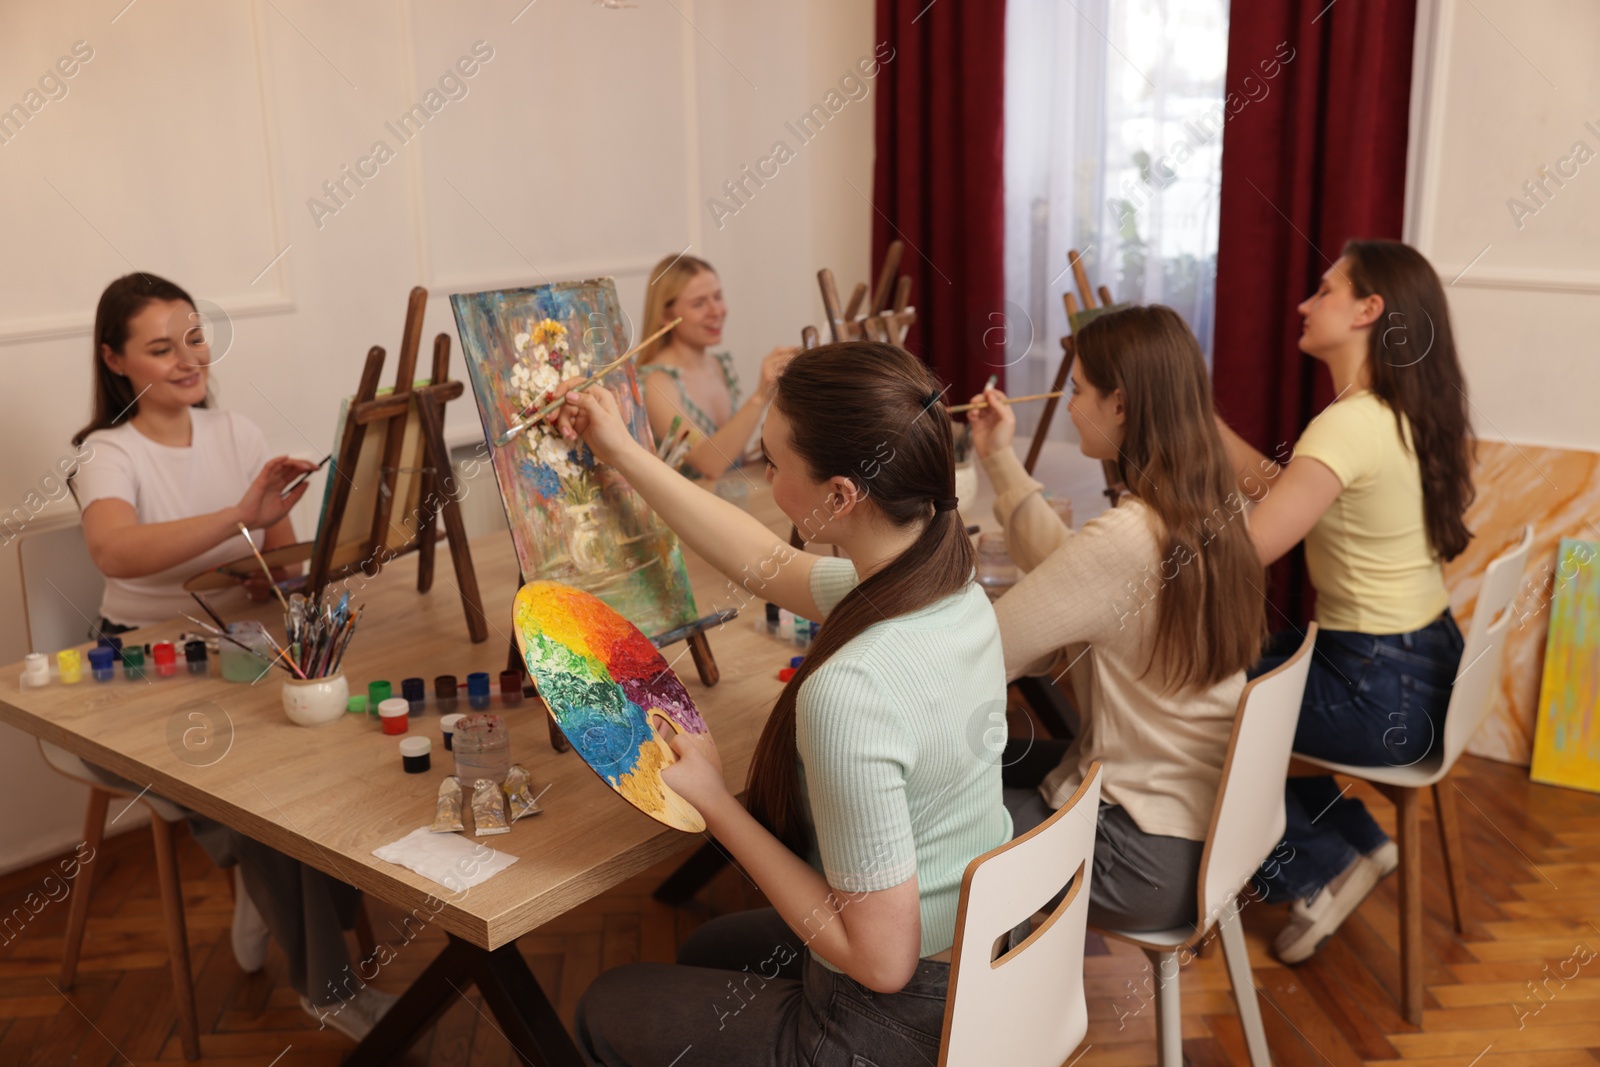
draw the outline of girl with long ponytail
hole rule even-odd
[[[725,916],[700,927],[679,953],[679,965],[635,964],[602,974],[579,1005],[578,1040],[592,1063],[663,1064],[692,1043],[708,1062],[810,1063],[824,1046],[883,1066],[936,1060],[962,872],[973,858],[1009,839],[1011,826],[1002,802],[998,755],[971,741],[974,724],[1005,704],[1005,671],[995,614],[973,578],[973,550],[955,509],[953,442],[938,383],[916,357],[885,343],[847,342],[809,351],[783,369],[761,436],[773,499],[810,543],[842,547],[848,560],[796,551],[755,518],[669,469],[630,436],[605,388],[570,394],[557,419],[564,432],[616,467],[688,546],[753,595],[824,622],[802,665],[781,694],[757,744],[747,784],[748,810],[728,790],[714,745],[706,735],[677,734],[668,740],[677,758],[663,778],[704,815],[708,829],[773,904],[768,909]]]

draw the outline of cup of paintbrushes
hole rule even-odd
[[[303,726],[316,726],[336,722],[344,716],[349,698],[348,680],[340,671],[326,677],[288,678],[283,682],[282,699],[284,709],[290,721]]]

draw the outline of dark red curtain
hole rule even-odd
[[[951,388],[945,400],[965,401],[1005,364],[1006,315],[1003,272],[1004,0],[876,0],[876,39],[894,50],[883,64],[876,83],[873,248],[873,279],[888,245],[897,238],[905,243],[902,272],[912,276],[917,321],[905,341]]]
[[[1230,116],[1224,132],[1213,378],[1218,409],[1235,431],[1269,456],[1289,450],[1310,418],[1333,398],[1328,372],[1296,348],[1302,321],[1296,310],[1350,237],[1401,237],[1416,0],[1340,0],[1330,5],[1293,0],[1251,0],[1233,5],[1226,79]],[[1297,623],[1310,616],[1309,592],[1299,551],[1273,571],[1273,603]],[[1273,612],[1274,627],[1281,627],[1285,616]],[[1265,76],[1279,62],[1276,77]]]

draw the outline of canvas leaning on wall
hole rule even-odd
[[[1562,538],[1559,548],[1530,771],[1533,781],[1600,792],[1600,543]]]

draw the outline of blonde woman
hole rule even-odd
[[[793,347],[776,347],[764,358],[756,395],[741,405],[741,386],[729,353],[710,349],[720,343],[728,312],[720,281],[710,263],[690,255],[666,257],[652,271],[638,336],[649,336],[671,319],[681,317],[681,324],[639,354],[638,363],[648,417],[656,440],[663,441],[677,419],[689,432],[690,447],[679,468],[691,477],[717,478],[740,462],[770,400],[778,374],[800,349]]]

